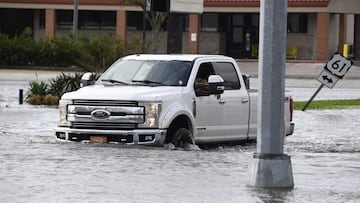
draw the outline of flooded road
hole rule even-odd
[[[0,81],[0,202],[187,202],[207,202],[211,203],[226,202],[360,202],[360,131],[358,127],[360,119],[360,109],[313,111],[295,111],[294,118],[296,124],[294,135],[286,138],[284,151],[291,156],[295,186],[293,190],[260,190],[247,186],[248,179],[247,172],[248,163],[256,149],[256,144],[217,147],[209,150],[193,151],[169,150],[152,147],[128,147],[120,145],[83,144],[75,143],[62,144],[55,142],[54,131],[59,114],[55,107],[33,106],[26,104],[18,105],[18,88],[27,89],[29,83],[20,81]],[[319,94],[317,98],[334,98],[341,97],[360,98],[359,88],[345,86],[331,91],[326,90],[326,94]],[[289,82],[289,89],[296,100],[306,100],[317,88],[305,86],[297,87],[298,81]]]

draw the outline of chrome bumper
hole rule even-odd
[[[90,136],[99,137],[107,137],[107,142],[112,143],[123,143],[131,145],[152,145],[163,146],[166,138],[167,129],[147,129],[125,130],[109,130],[77,129],[73,129],[65,127],[59,127],[55,129],[56,133],[56,139],[59,141],[67,141],[86,142],[90,142]]]

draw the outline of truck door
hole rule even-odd
[[[239,75],[240,73],[237,72],[235,66],[230,62],[215,62],[213,64],[215,69],[215,73],[223,77],[225,84],[225,90],[218,100],[219,103],[223,106],[224,116],[224,124],[225,132],[220,136],[224,136],[226,140],[242,140],[247,139],[248,135],[249,124],[250,106],[249,98],[247,90],[245,86],[242,87],[240,82]]]
[[[194,86],[196,97],[195,96],[196,114],[195,118],[196,126],[196,140],[205,142],[214,141],[213,138],[217,137],[224,134],[224,116],[223,105],[219,101],[217,97],[213,95],[209,95],[208,90],[208,85],[207,81],[209,76],[215,74],[214,68],[210,62],[204,62],[200,63],[198,71],[196,77]]]

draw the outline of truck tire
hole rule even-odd
[[[180,128],[176,130],[172,138],[171,142],[175,147],[179,147],[184,148],[187,146],[185,145],[193,144],[192,135],[192,133],[188,130],[185,128]]]

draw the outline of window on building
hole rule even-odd
[[[258,26],[259,26],[259,14],[252,14],[251,17],[251,25]]]
[[[142,30],[143,20],[143,16],[142,12],[128,11],[127,14],[127,29],[130,30]]]
[[[308,15],[306,14],[293,13],[289,13],[288,16],[288,25],[287,29],[289,33],[307,33],[308,17]]]
[[[57,10],[56,13],[56,25],[58,29],[71,29],[73,24],[73,11],[71,10]]]
[[[201,31],[209,31],[216,32],[218,31],[219,21],[219,15],[216,13],[203,13],[201,16]]]
[[[133,11],[128,11],[127,14],[127,30],[140,31],[142,31],[143,27],[143,12]],[[185,14],[183,17],[182,23],[183,21],[182,28],[184,30],[188,30],[188,18]],[[160,29],[162,31],[166,31],[167,29],[167,16],[164,17],[166,18],[162,21]],[[147,18],[146,20],[146,30],[151,32],[152,28]]]
[[[78,18],[78,23],[79,29],[115,29],[116,23],[116,15],[115,11],[79,11]],[[56,15],[56,22],[57,28],[62,29],[68,29],[72,28],[73,22],[73,11],[71,10],[57,10]]]
[[[242,26],[246,23],[243,21],[245,21],[244,19],[245,15],[243,14],[234,14],[232,18],[232,25],[235,26]]]
[[[128,11],[127,14],[127,28],[128,30],[141,31],[143,28],[143,12],[132,11]],[[150,31],[151,30],[152,30],[150,25],[147,19],[146,21],[146,30]],[[162,31],[163,30],[165,26],[166,28],[166,25],[164,25],[162,27]],[[164,23],[165,24],[166,24],[166,19]]]
[[[115,29],[116,23],[116,13],[113,11],[80,11],[79,14],[79,29]]]

